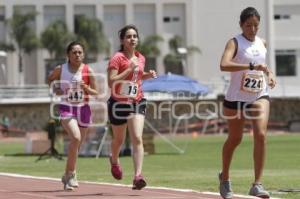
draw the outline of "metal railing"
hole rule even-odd
[[[49,91],[49,87],[46,85],[41,85],[35,86],[25,86],[21,87],[13,86],[0,86],[0,99],[4,99],[21,98],[27,98],[25,99],[34,98],[46,98],[50,97]]]

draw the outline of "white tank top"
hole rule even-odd
[[[64,96],[63,101],[67,101],[69,103],[75,104],[82,103],[84,100],[84,92],[81,88],[80,86],[80,82],[83,81],[82,74],[82,67],[75,73],[70,72],[69,69],[69,65],[70,64],[66,63],[61,66],[61,73],[60,78],[61,84],[60,82],[60,87],[63,92],[65,97]]]
[[[231,79],[230,83],[225,99],[228,101],[232,101],[253,102],[262,96],[268,95],[268,90],[265,77],[263,71],[249,70],[240,70],[242,71],[231,72]],[[244,64],[248,64],[251,62],[258,64],[266,64],[266,53],[267,51],[263,42],[260,38],[256,36],[254,41],[252,42],[246,39],[244,36],[240,34],[235,37],[238,45],[236,54],[233,60],[234,62]]]

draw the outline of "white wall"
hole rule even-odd
[[[195,34],[193,44],[197,46],[201,49],[202,53],[193,57],[193,63],[194,67],[192,72],[189,74],[193,77],[205,82],[209,82],[213,80],[217,81],[223,75],[227,74],[219,71],[219,64],[225,45],[229,39],[240,33],[239,20],[240,12],[245,8],[249,6],[255,7],[259,12],[261,16],[261,22],[259,36],[266,38],[266,16],[263,14],[266,13],[266,9],[264,1],[256,0],[231,0],[223,1],[213,0],[207,1],[204,0],[200,1],[196,1],[195,0],[192,13],[198,13],[192,23],[195,28],[193,34]]]
[[[194,45],[201,49],[202,53],[193,55],[188,58],[188,69],[187,71],[189,76],[202,82],[223,85],[221,78],[228,73],[220,72],[219,67],[220,59],[226,43],[231,38],[240,33],[239,20],[240,12],[246,7],[251,6],[256,7],[261,15],[260,36],[271,42],[268,46],[269,53],[272,57],[268,59],[272,68],[274,68],[273,55],[273,49],[280,48],[299,47],[300,40],[299,36],[300,30],[298,25],[300,20],[296,15],[287,25],[285,22],[273,23],[272,10],[283,12],[287,11],[290,12],[298,13],[300,4],[298,0],[201,0],[129,0],[125,1],[121,0],[71,0],[67,1],[55,0],[1,0],[2,4],[2,13],[5,6],[5,15],[8,19],[12,14],[12,9],[14,5],[29,6],[35,6],[39,13],[43,11],[44,6],[63,6],[65,10],[65,17],[69,30],[73,31],[74,25],[74,14],[89,12],[88,16],[97,16],[104,24],[105,33],[113,44],[112,53],[119,48],[119,42],[117,33],[120,28],[126,24],[131,23],[137,24],[142,35],[152,34],[155,33],[169,38],[175,33],[183,36],[186,40],[187,46]],[[46,53],[39,52],[33,57],[28,58],[31,65],[28,74],[35,75],[33,82],[41,83],[45,77],[43,66]],[[18,78],[16,62],[16,55],[9,55],[7,61],[10,66],[9,73],[10,83],[16,83]],[[177,15],[182,19],[177,25],[163,23],[163,17]],[[37,19],[36,32],[39,33],[44,29],[44,19],[42,15]],[[157,71],[161,74],[164,72],[161,55],[158,59]],[[282,82],[295,85],[300,80],[297,78],[283,80]],[[167,53],[167,40],[165,43],[160,45],[163,55]],[[271,7],[267,6],[271,3]]]

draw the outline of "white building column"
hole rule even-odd
[[[266,1],[267,15],[267,25],[266,29],[267,35],[266,39],[268,51],[268,63],[274,73],[275,75],[276,73],[276,65],[275,56],[276,56],[275,52],[275,48],[274,43],[275,45],[274,34],[274,4],[273,0],[268,0]]]
[[[125,23],[128,24],[133,24],[134,22],[134,18],[133,14],[134,16],[134,10],[133,5],[132,3],[129,3],[125,4],[125,11],[126,19]]]
[[[7,85],[18,85],[19,73],[19,66],[17,53],[16,51],[14,52],[9,52],[7,55],[6,67],[7,75]],[[8,19],[12,18],[13,14],[13,4],[8,4],[5,8],[5,19]],[[6,37],[6,41],[9,43],[13,42],[12,41],[9,36],[9,31],[7,31]]]
[[[96,6],[95,9],[96,9],[96,13],[94,14],[96,14],[96,18],[100,20],[101,20],[102,24],[104,20],[103,9],[103,4],[99,3],[98,3],[94,6]]]
[[[104,19],[103,8],[103,4],[99,3],[98,2],[95,6],[95,14],[96,18],[100,20],[102,24],[103,29],[104,27]],[[104,58],[103,54],[100,54],[96,56],[96,59],[98,60],[96,60],[98,63],[102,61],[103,61],[103,56]]]
[[[37,60],[36,64],[37,78],[37,84],[45,84],[45,79],[46,79],[45,75],[46,75],[45,63],[43,53],[43,49],[39,49],[38,51],[37,49]],[[36,7],[36,11],[39,13],[36,18],[36,34],[40,36],[44,28],[43,25],[44,20],[43,9],[43,5],[41,4],[37,4]]]
[[[156,34],[160,35],[164,32],[163,27],[163,5],[161,1],[159,1],[155,4],[156,8],[156,28]],[[156,61],[157,63],[156,69],[158,74],[160,75],[165,73],[165,70],[163,62],[163,58],[166,53],[168,53],[163,50],[163,43],[169,42],[167,41],[163,41],[165,42],[160,42],[158,45],[161,50],[161,55],[157,57]]]
[[[66,23],[67,27],[70,32],[74,32],[74,7],[73,9],[74,5],[71,3],[67,3],[69,4],[65,4],[66,11],[65,16],[66,14]]]

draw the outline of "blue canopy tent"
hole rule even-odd
[[[144,92],[157,92],[178,93],[185,93],[195,95],[204,95],[208,93],[209,93],[209,91],[208,87],[198,82],[197,81],[185,76],[168,73],[169,74],[161,75],[154,79],[151,79],[143,81],[142,88]]]

